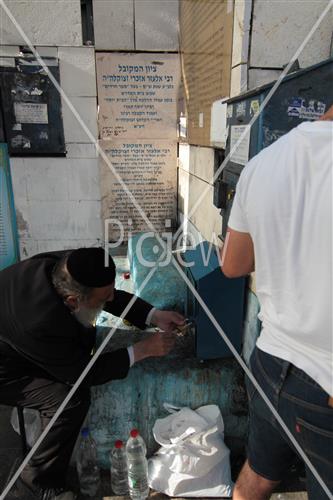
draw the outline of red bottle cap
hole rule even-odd
[[[123,272],[123,278],[126,280],[130,279],[130,273],[129,272],[125,272],[124,274]]]
[[[136,429],[132,429],[130,433],[130,435],[132,438],[136,438],[139,434],[139,431]]]
[[[119,440],[116,440],[115,443],[115,448],[116,448],[118,449],[123,447],[123,441]]]

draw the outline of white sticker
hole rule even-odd
[[[253,115],[257,113],[258,112],[260,107],[259,100],[252,100],[251,103],[250,109],[251,115]]]
[[[43,94],[43,91],[42,90],[37,88],[38,87],[35,87],[31,90],[30,95],[35,95],[39,96]]]
[[[289,104],[287,110],[287,114],[288,116],[306,120],[315,120],[321,117],[325,112],[326,108],[326,104],[320,101],[313,100],[309,100],[308,106],[307,107],[305,99],[297,97],[299,98],[293,98]]]
[[[13,137],[12,136],[11,143],[12,147],[16,149],[18,148],[29,149],[31,148],[31,144],[29,139],[26,137],[20,134]]]
[[[12,130],[15,131],[22,131],[22,127],[21,123],[17,123],[13,125]]]
[[[248,162],[249,156],[250,134],[250,127],[247,125],[238,125],[234,126],[231,126],[230,135],[230,150],[231,154],[230,159],[234,162],[239,164],[244,165]],[[238,142],[241,137],[243,138],[241,140],[234,152],[233,149]]]
[[[199,127],[202,128],[204,127],[204,114],[205,113],[201,112],[199,114]]]
[[[180,137],[182,137],[186,138],[187,136],[187,120],[186,116],[181,116],[180,119],[180,127],[179,129]]]
[[[236,117],[246,116],[244,115],[246,115],[246,103],[247,102],[243,101],[239,103],[238,103],[236,107]]]
[[[15,118],[18,123],[27,123],[44,124],[48,124],[48,115],[47,104],[39,103],[35,103],[15,102],[14,105]]]
[[[40,138],[40,139],[44,140],[48,140],[48,132],[46,131],[42,131],[39,136]]]

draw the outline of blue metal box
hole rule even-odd
[[[243,318],[243,312],[245,284],[245,278],[236,278],[230,279],[225,277],[220,268],[219,261],[217,254],[218,248],[204,240],[193,249],[185,251],[182,258],[186,264],[185,268],[189,279],[196,290],[236,349],[241,353]],[[188,287],[185,313],[187,317],[194,320],[196,340],[196,357],[203,360],[229,357],[233,355],[208,317],[204,309]]]
[[[333,102],[333,88],[332,84],[333,70],[333,59],[331,58],[321,63],[287,75],[283,80],[251,128],[249,140],[242,142],[242,146],[228,161],[215,185],[215,204],[220,208],[223,219],[222,238],[225,235],[235,189],[239,176],[247,161],[287,132],[304,121],[312,121],[319,118]],[[228,137],[226,155],[230,152],[232,144],[251,120],[270,91],[275,82],[268,84],[228,100],[227,115]]]

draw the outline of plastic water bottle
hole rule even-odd
[[[146,456],[146,446],[137,429],[133,429],[127,442],[126,447],[126,451],[128,474],[129,493],[132,500],[143,500],[147,498],[149,494],[148,477],[148,468]]]
[[[122,440],[117,440],[113,449],[110,454],[111,468],[111,486],[114,494],[119,496],[128,494],[128,482],[127,467],[126,454],[124,446]]]
[[[90,435],[89,428],[83,428],[81,431],[81,437],[82,437],[78,452],[77,461],[77,469],[80,485],[81,494],[91,497],[97,495],[100,487],[100,471],[97,465],[97,459],[96,446],[94,441]]]

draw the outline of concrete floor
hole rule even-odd
[[[0,493],[10,477],[15,471],[21,462],[22,458],[21,443],[20,438],[13,430],[10,423],[11,408],[0,405]],[[307,493],[298,490],[303,489],[295,487],[295,481],[291,481],[292,488],[289,489],[288,482],[282,489],[283,493],[277,493],[272,496],[270,500],[307,500]],[[110,480],[108,471],[103,471],[102,478],[102,489],[101,496],[97,500],[103,499],[108,500],[123,500],[127,497],[107,496],[111,494]],[[73,490],[78,491],[78,487],[75,469],[71,469],[69,476]],[[164,495],[152,492],[149,497],[155,500],[165,500],[171,498]],[[84,497],[79,495],[77,500],[84,500]],[[292,493],[286,493],[292,489]],[[23,497],[21,500],[25,500]]]

